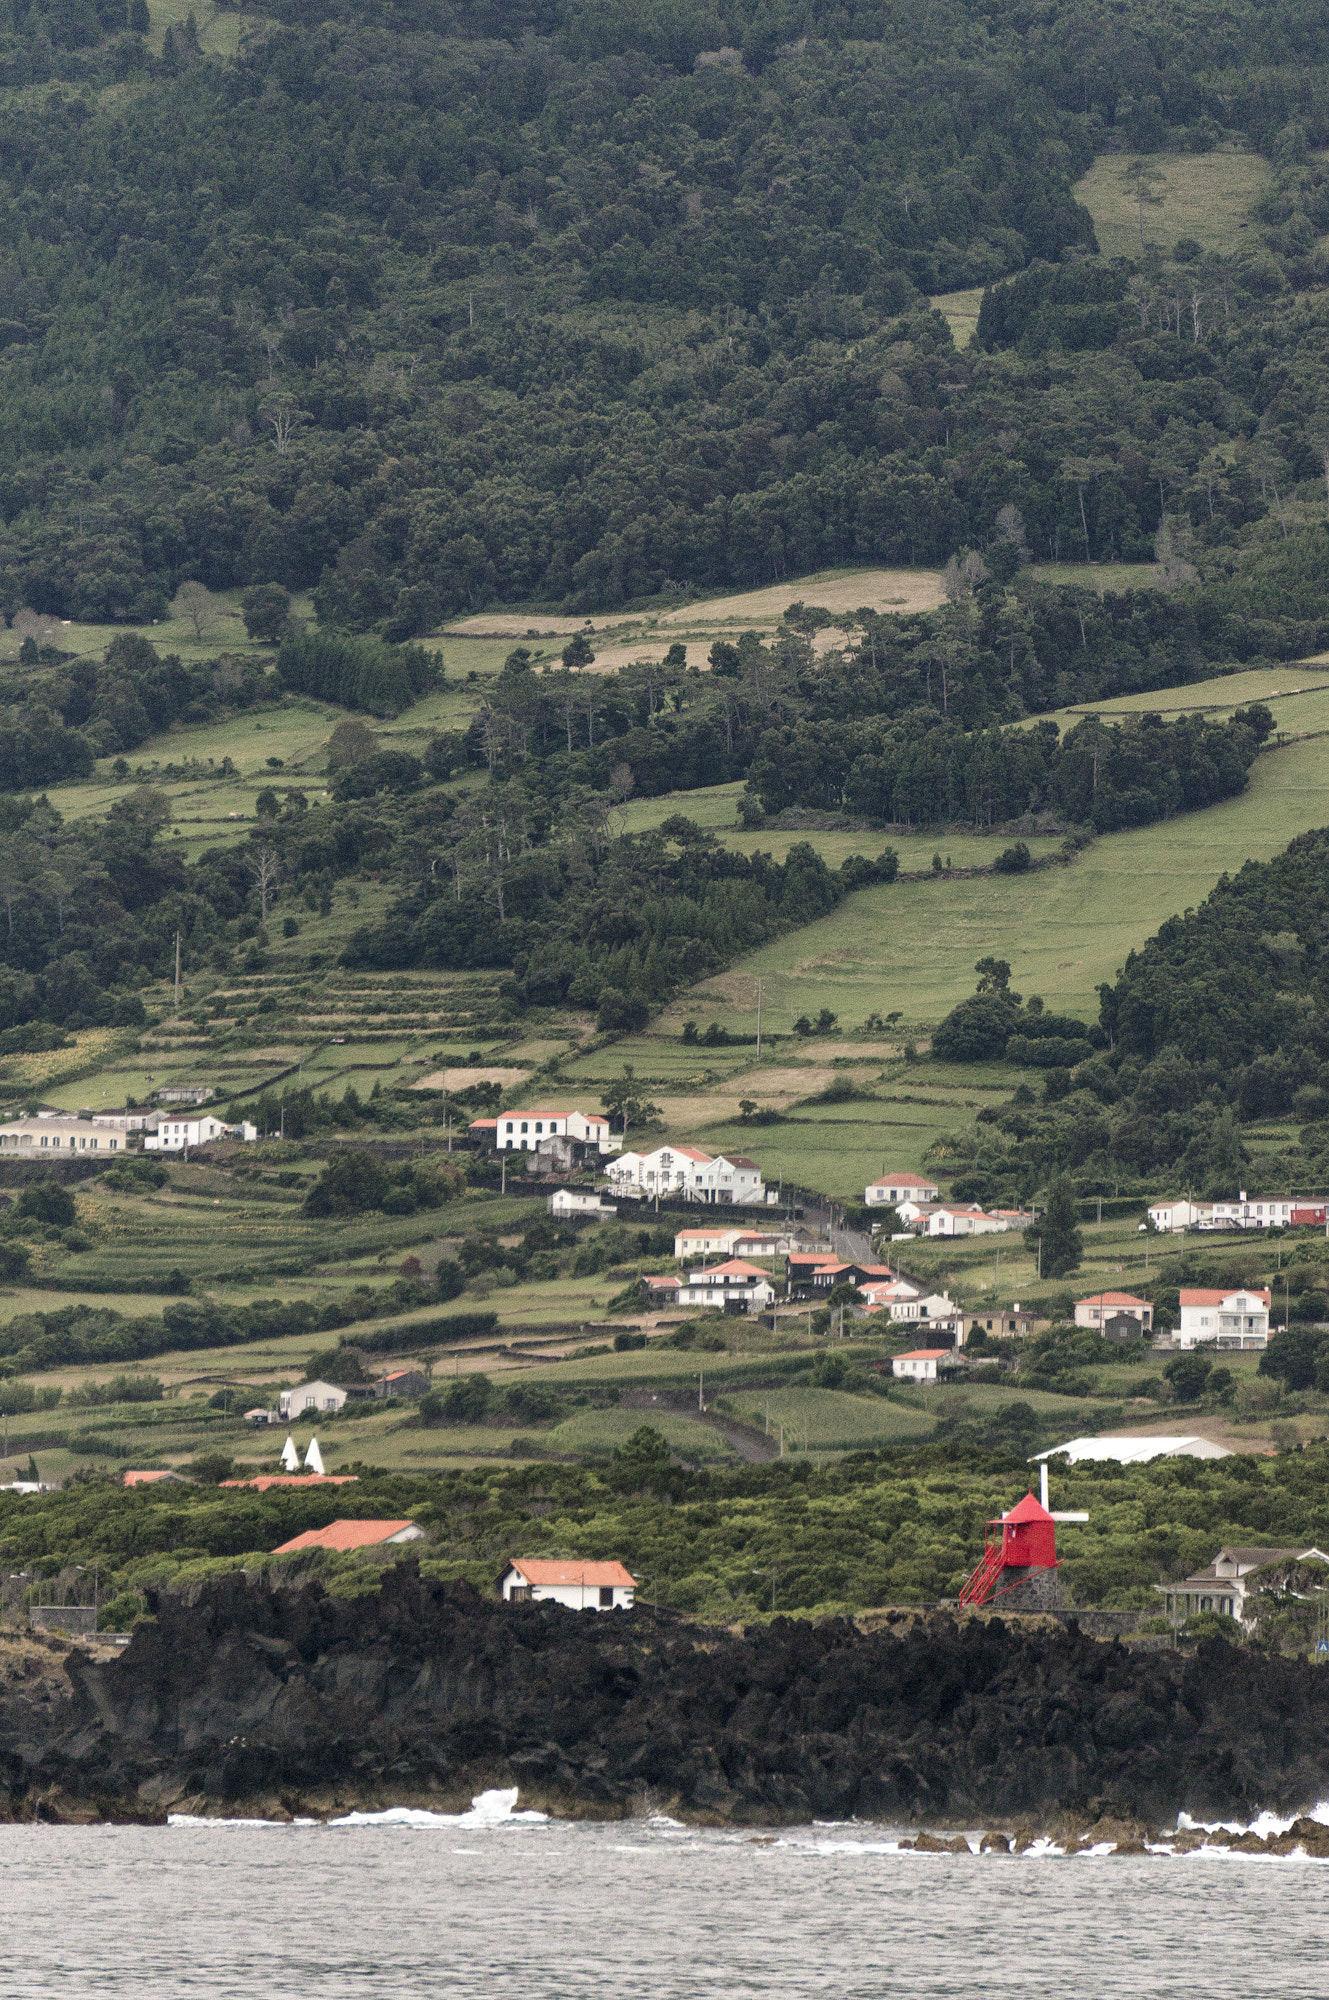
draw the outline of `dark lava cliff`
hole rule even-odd
[[[167,1809],[299,1815],[407,1803],[457,1810],[480,1788],[519,1786],[522,1804],[593,1817],[656,1808],[695,1820],[754,1824],[845,1817],[963,1822],[1105,1812],[1155,1819],[1309,1805],[1329,1793],[1329,1672],[1213,1641],[1191,1655],[1134,1654],[1077,1632],[1012,1631],[997,1621],[958,1626],[942,1615],[863,1635],[851,1623],[781,1621],[737,1635],[650,1612],[583,1615],[553,1606],[504,1606],[425,1578],[408,1562],[388,1572],[379,1592],[349,1600],[225,1579],[186,1597],[163,1597],[121,1658],[102,1665],[76,1650],[66,1658],[67,1693],[0,1696],[0,1811],[12,1818],[157,1818]]]

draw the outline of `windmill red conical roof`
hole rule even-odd
[[[1007,1523],[1052,1522],[1054,1518],[1051,1513],[1042,1506],[1032,1493],[1028,1493],[1014,1508],[1002,1518]]]

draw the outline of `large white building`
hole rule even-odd
[[[885,1176],[865,1188],[864,1199],[866,1205],[898,1206],[900,1202],[910,1200],[923,1203],[937,1202],[940,1190],[936,1183],[914,1174],[897,1172]]]
[[[1180,1290],[1180,1323],[1176,1338],[1181,1349],[1191,1349],[1199,1345],[1209,1345],[1228,1350],[1261,1349],[1267,1346],[1271,1297],[1270,1290],[1252,1288],[1230,1291],[1222,1289],[1191,1288]]]
[[[515,1111],[495,1118],[476,1119],[468,1126],[469,1133],[479,1138],[491,1137],[497,1150],[535,1151],[555,1138],[571,1139],[593,1147],[602,1155],[619,1152],[623,1146],[622,1136],[611,1131],[608,1116],[578,1110],[537,1107]]]
[[[97,1154],[120,1156],[130,1149],[130,1134],[140,1136],[143,1151],[179,1151],[223,1137],[254,1141],[258,1134],[253,1124],[227,1125],[212,1116],[188,1119],[153,1113],[74,1113],[41,1112],[0,1125],[0,1152],[39,1157]]]
[[[614,1609],[632,1609],[635,1598],[636,1581],[619,1561],[590,1562],[513,1558],[496,1579],[503,1601],[555,1602],[577,1610],[607,1611]]]
[[[710,1156],[700,1149],[683,1146],[664,1146],[649,1153],[625,1152],[609,1162],[605,1173],[611,1192],[634,1198],[668,1195],[698,1202],[756,1205],[775,1200],[773,1190],[768,1196],[757,1164],[745,1156]]]

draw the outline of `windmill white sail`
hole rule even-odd
[[[289,1433],[281,1455],[281,1463],[284,1470],[289,1473],[296,1473],[299,1469],[299,1456],[292,1437]]]
[[[325,1470],[316,1436],[311,1441],[305,1455],[304,1465],[306,1471],[310,1471],[320,1476],[324,1475]]]

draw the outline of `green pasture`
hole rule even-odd
[[[979,314],[986,287],[980,286],[931,297],[929,302],[933,310],[941,313],[950,328],[956,349],[963,350],[976,333]]]
[[[1204,154],[1156,154],[1143,163],[1163,176],[1151,189],[1162,201],[1144,208],[1145,243],[1160,245],[1168,254],[1179,239],[1192,238],[1205,250],[1231,255],[1246,245],[1257,248],[1258,238],[1251,213],[1254,202],[1271,184],[1273,176],[1269,162],[1258,154],[1221,148]],[[1107,257],[1134,257],[1140,254],[1139,208],[1125,170],[1139,162],[1132,155],[1110,154],[1100,156],[1073,188],[1074,197],[1090,210],[1101,253]]]
[[[1015,989],[1090,1021],[1097,1016],[1097,984],[1114,978],[1129,951],[1143,943],[1168,916],[1202,901],[1221,874],[1279,852],[1297,832],[1329,822],[1329,746],[1311,738],[1261,756],[1242,797],[1167,823],[1101,838],[1070,865],[1019,876],[933,879],[859,891],[832,914],[759,950],[675,1001],[660,1019],[662,1028],[678,1033],[684,1018],[703,1018],[709,997],[730,1000],[725,1023],[742,1033],[755,1030],[755,979],[762,978],[766,1027],[787,1032],[797,1017],[829,1007],[846,1027],[856,1026],[871,1012],[902,1011],[898,1033],[923,1033],[972,989],[975,960],[995,953],[1011,962]]]
[[[722,1407],[761,1429],[769,1425],[769,1436],[777,1439],[783,1431],[785,1452],[826,1449],[841,1450],[866,1449],[920,1439],[932,1430],[936,1416],[878,1396],[857,1396],[837,1390],[803,1387],[745,1392],[738,1390],[721,1398]]]
[[[1166,690],[1110,698],[1099,704],[1082,703],[1050,714],[1061,729],[1070,728],[1089,714],[1108,721],[1149,712],[1172,718],[1193,713],[1220,722],[1235,710],[1256,702],[1266,704],[1274,718],[1276,734],[1288,737],[1329,732],[1329,659],[1315,659],[1216,677]]]
[[[1160,587],[1157,565],[1151,563],[1109,564],[1063,562],[1041,562],[1032,565],[1024,574],[1029,580],[1046,585],[1093,590],[1099,595]]]

